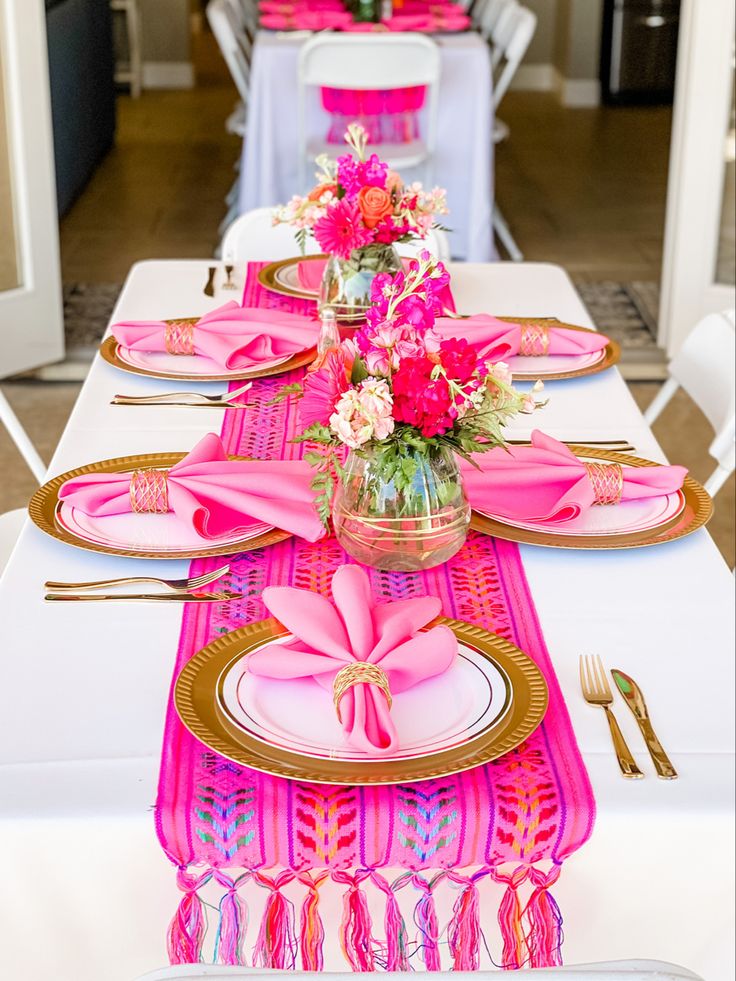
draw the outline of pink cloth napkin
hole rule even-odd
[[[468,318],[459,320],[442,317],[437,319],[434,330],[442,336],[464,338],[477,349],[482,357],[494,362],[519,354],[522,334],[522,325],[511,323],[486,314],[479,314]],[[609,341],[608,337],[595,331],[575,331],[562,327],[551,327],[548,332],[549,340],[548,354],[555,355],[580,356],[602,350]]]
[[[203,316],[194,327],[193,340],[195,354],[208,357],[224,370],[241,370],[284,357],[290,357],[316,345],[320,324],[314,319],[303,315],[268,309],[242,307],[234,300]],[[134,351],[159,352],[166,351],[165,335],[166,325],[163,321],[124,321],[113,325],[111,330],[119,344]]]
[[[441,612],[441,600],[431,596],[377,604],[372,595],[367,574],[358,565],[345,565],[338,568],[332,579],[333,602],[311,591],[286,587],[267,587],[261,594],[266,607],[296,638],[285,644],[273,644],[251,654],[247,661],[247,669],[256,675],[280,679],[313,678],[332,694],[334,677],[342,667],[356,660],[378,665],[387,675],[391,693],[395,695],[426,679],[448,671],[457,655],[457,639],[449,628],[441,625],[421,633],[417,632]],[[343,728],[348,744],[361,751],[373,755],[394,753],[398,747],[397,736],[385,696],[378,686],[360,682],[347,690],[340,703]]]
[[[471,507],[490,515],[534,522],[562,523],[576,518],[595,503],[595,492],[584,465],[567,446],[537,430],[531,434],[532,446],[498,448],[473,457],[480,470],[463,460],[461,467],[465,491]],[[682,487],[687,470],[680,466],[635,467],[623,466],[622,502],[669,495]]]
[[[184,459],[169,469],[167,479],[168,509],[193,528],[204,539],[215,539],[246,531],[261,521],[314,542],[324,535],[324,528],[314,507],[314,492],[309,488],[314,470],[304,461],[234,461],[228,459],[219,436],[211,433],[204,436]],[[58,491],[61,500],[89,515],[98,516],[118,515],[132,511],[130,474],[92,473],[67,480]]]
[[[291,13],[265,13],[260,16],[260,23],[262,27],[272,30],[305,30],[316,31],[343,28],[352,22],[352,17],[347,11],[329,10],[302,10],[296,9]]]

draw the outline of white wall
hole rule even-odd
[[[556,90],[563,104],[573,106],[596,106],[600,100],[598,73],[602,24],[602,0],[523,0],[524,4],[537,15],[538,21],[536,32],[514,82],[514,89]]]
[[[194,83],[193,69],[190,58],[190,9],[189,0],[140,0],[143,68],[143,84],[145,88],[191,88]]]

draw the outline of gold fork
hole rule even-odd
[[[160,585],[172,590],[187,592],[210,584],[230,571],[230,565],[227,564],[209,573],[194,577],[178,579],[162,579],[151,577],[129,577],[97,581],[81,582],[62,582],[46,581],[45,588],[55,591],[69,591],[93,589],[129,584],[152,583]]]
[[[638,767],[621,731],[614,715],[609,707],[613,701],[613,695],[600,656],[582,655],[580,659],[580,680],[584,698],[589,704],[602,707],[605,712],[620,769],[624,777],[632,779],[642,778],[643,774]]]

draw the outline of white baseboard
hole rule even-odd
[[[511,89],[527,91],[553,91],[556,87],[556,70],[552,64],[538,63],[540,64],[524,64],[520,65],[510,85]]]
[[[600,105],[600,81],[596,79],[567,79],[555,67],[553,87],[557,93],[562,104],[567,107],[576,108],[596,107]]]
[[[194,87],[194,72],[193,65],[189,62],[144,62],[142,66],[142,84],[144,89],[190,89]]]

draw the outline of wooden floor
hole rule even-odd
[[[550,93],[512,92],[505,97],[500,115],[511,127],[511,137],[496,150],[496,196],[526,259],[558,262],[579,278],[622,280],[659,280],[660,272],[671,112],[667,108],[565,109]],[[146,91],[138,101],[120,96],[117,143],[60,227],[64,282],[121,282],[134,260],[158,257],[200,257],[212,254],[224,208],[223,199],[235,177],[234,167],[241,141],[225,132],[224,123],[236,100],[235,87],[229,82],[208,34],[196,39],[197,86],[193,91]]]

